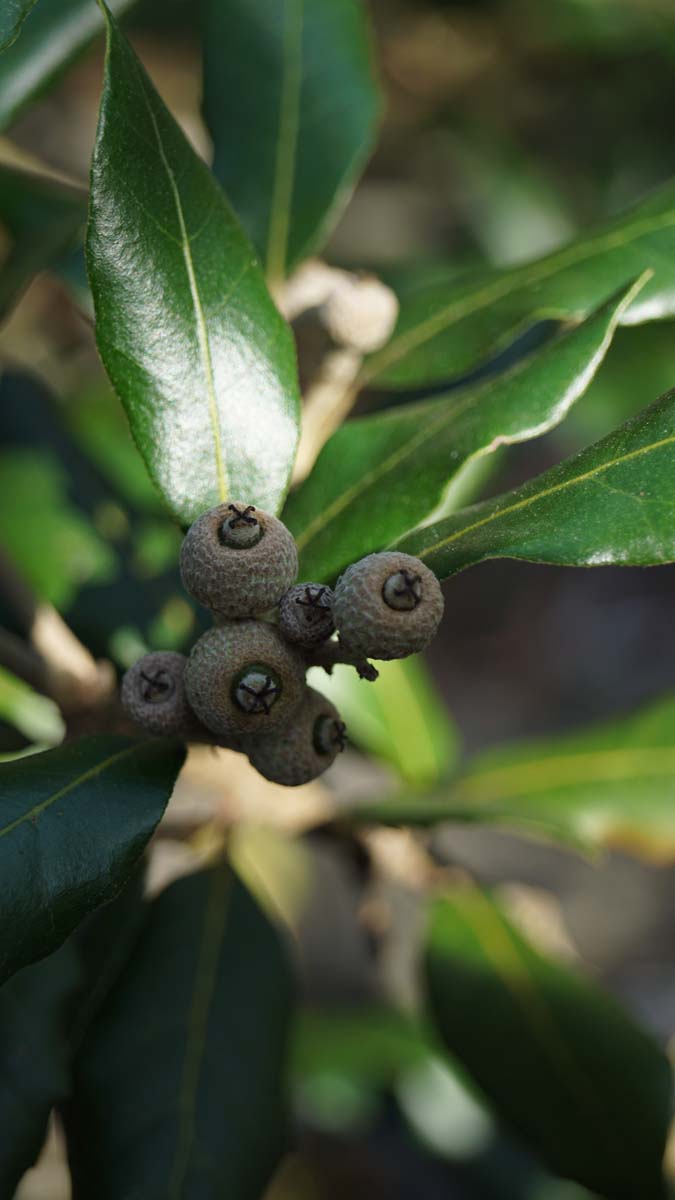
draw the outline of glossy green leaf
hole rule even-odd
[[[643,278],[579,326],[546,345],[541,351],[495,380],[424,403],[415,403],[345,423],[328,441],[307,480],[289,497],[283,517],[295,536],[300,553],[300,578],[328,580],[361,556],[384,547],[430,516],[443,500],[448,487],[468,463],[503,446],[542,435],[563,419],[591,382],[606,353],[618,323],[648,278]]]
[[[495,824],[568,841],[588,850],[611,846],[663,862],[675,859],[675,811],[672,800],[675,783],[675,748],[672,741],[675,724],[675,700],[669,696],[632,715],[571,734],[514,743],[488,750],[470,760],[453,780],[443,787],[356,807],[350,817],[360,822],[430,826],[446,821]]]
[[[116,577],[116,557],[109,543],[100,536],[67,494],[68,479],[57,459],[51,454],[42,451],[17,448],[0,453],[0,506],[4,513],[1,542],[38,596],[62,608],[69,607],[81,586],[107,582]]]
[[[348,735],[360,747],[391,765],[402,779],[415,786],[430,785],[447,775],[457,760],[459,743],[458,734],[420,655],[406,659],[378,663],[379,678],[373,683],[359,678],[352,667],[338,664],[329,675],[320,668],[312,668],[309,678],[312,686],[333,701],[347,725]]]
[[[177,881],[154,902],[129,963],[90,1027],[76,1060],[74,1098],[66,1122],[75,1195],[81,1200],[111,1200],[136,1194],[148,1200],[196,1196],[204,1200],[258,1200],[283,1150],[285,1139],[283,1080],[291,1002],[289,970],[281,938],[228,867],[222,867]]]
[[[23,969],[0,989],[0,1120],[2,1131],[0,1142],[0,1193],[11,1198],[24,1172],[33,1165],[43,1145],[51,1108],[67,1099],[70,1083],[70,1067],[67,1034],[68,1021],[81,976],[76,954],[69,942],[41,962]]]
[[[260,254],[272,281],[281,278],[325,240],[346,202],[371,147],[379,112],[378,92],[373,79],[365,8],[360,0],[230,0],[206,0],[204,114],[215,144],[214,169]]]
[[[40,0],[28,17],[21,31],[21,35],[3,55],[0,67],[0,130],[7,128],[29,104],[40,98],[60,77],[67,68],[86,48],[103,27],[102,15],[95,0]],[[110,7],[118,16],[131,7],[135,0],[111,0]],[[25,0],[18,0],[27,10]],[[2,0],[2,8],[8,0]]]
[[[360,384],[407,387],[448,379],[476,365],[512,340],[519,331],[538,320],[547,318],[578,319],[592,310],[626,282],[652,267],[655,276],[621,317],[624,324],[634,324],[675,314],[675,183],[670,183],[632,210],[591,231],[565,247],[536,261],[505,270],[486,270],[452,284],[442,282],[401,294],[401,309],[398,323],[390,343],[367,360],[360,377]]]
[[[0,52],[6,50],[16,39],[20,32],[22,24],[37,0],[4,0],[0,15]]]
[[[298,402],[294,347],[290,330],[273,305],[253,253],[213,177],[180,131],[110,15],[104,89],[92,169],[90,220],[87,242],[88,269],[94,298],[98,347],[109,375],[126,408],[134,437],[154,480],[171,511],[184,524],[223,499],[240,497],[276,512],[285,492],[297,442]]]
[[[0,163],[0,320],[4,317],[33,277],[52,263],[80,237],[86,220],[86,196],[84,192],[66,186],[32,172],[20,170]],[[4,56],[0,68],[0,82],[5,61]]]
[[[654,566],[675,560],[675,499],[672,482],[675,465],[675,392],[670,392],[604,439],[510,493],[476,504],[404,538],[397,547],[421,558],[442,579],[488,558],[504,557],[571,566]]]
[[[91,910],[115,894],[127,879],[163,813],[184,757],[184,750],[169,743],[144,743],[121,737],[97,736],[0,766],[0,873],[2,877],[0,936],[0,981],[59,946]]]
[[[670,1118],[672,1083],[670,1064],[655,1044],[613,1001],[588,980],[543,957],[528,944],[489,897],[475,888],[454,891],[435,903],[426,950],[426,981],[433,1018],[448,1049],[461,1061],[500,1114],[554,1170],[613,1200],[662,1200],[666,1193],[661,1164]]]

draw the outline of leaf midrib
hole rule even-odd
[[[470,295],[451,302],[447,306],[396,338],[367,361],[357,377],[358,388],[362,388],[371,380],[407,354],[449,327],[482,308],[498,301],[526,286],[536,284],[564,269],[606,251],[626,245],[643,236],[675,225],[675,212],[671,211],[656,218],[644,218],[631,227],[624,227],[568,247],[550,257],[525,266],[486,285]]]
[[[71,791],[100,774],[113,764],[120,761],[138,751],[139,746],[133,745],[115,753],[86,771],[55,792],[23,814],[8,825],[0,829],[0,837],[5,836],[26,821],[32,820]]]
[[[479,520],[467,525],[418,552],[417,557],[423,560],[482,527],[530,506],[557,493],[592,480],[611,469],[663,447],[675,443],[675,434],[601,464],[582,474],[561,482],[487,515]]]
[[[211,350],[207,324],[195,271],[180,195],[174,174],[166,155],[158,123],[146,90],[144,77],[136,58],[132,58],[140,89],[154,132],[161,161],[170,186],[180,232],[180,246],[187,275],[195,318],[201,359],[203,367],[214,446],[215,467],[219,498],[222,503],[228,498],[229,490],[222,444],[222,437]]]

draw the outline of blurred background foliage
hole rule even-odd
[[[675,173],[675,8],[669,0],[371,0],[375,45],[387,102],[380,143],[328,248],[327,259],[339,265],[370,269],[402,288],[489,264],[510,265],[553,249],[589,224],[621,210]],[[420,919],[418,900],[404,887],[369,893],[362,864],[351,845],[336,844],[318,831],[303,843],[318,905],[306,904],[300,922],[304,1004],[293,1041],[292,1083],[300,1152],[285,1162],[268,1200],[329,1200],[341,1196],[475,1200],[580,1200],[591,1194],[547,1174],[501,1124],[414,1015],[413,952]],[[34,281],[0,330],[0,498],[4,544],[40,597],[55,603],[85,644],[123,669],[148,648],[184,648],[195,639],[203,619],[181,589],[175,563],[181,534],[163,511],[94,352],[87,285],[68,210],[53,270]],[[470,751],[629,712],[673,687],[675,569],[574,572],[502,562],[459,576],[446,590],[447,615],[430,659],[388,664],[374,689],[338,671],[330,683],[358,742],[333,784],[347,794],[368,793],[395,777],[412,786],[434,784],[454,768],[460,743]],[[598,864],[504,834],[448,827],[434,837],[437,858],[494,886],[545,945],[581,957],[664,1042],[675,1034],[675,868],[610,853]],[[493,456],[464,481],[464,503],[481,487],[508,488],[600,437],[675,383],[674,323],[619,328],[602,370],[567,420],[548,436]],[[83,54],[48,97],[7,118],[1,161],[45,164],[71,181],[86,180],[101,80],[101,40]],[[124,24],[167,102],[201,153],[211,155],[200,113],[200,53],[194,6],[185,0],[141,0]],[[3,674],[0,680],[0,751],[58,742],[62,730],[53,706]],[[53,1154],[29,1176],[19,1192],[23,1200],[65,1195]],[[357,411],[368,412],[415,397],[381,392],[364,393]],[[544,321],[505,353],[511,362],[552,332]],[[298,326],[302,373],[316,353],[316,329]],[[392,928],[400,930],[376,963],[369,929]]]

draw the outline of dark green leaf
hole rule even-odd
[[[0,53],[12,44],[18,36],[23,22],[37,0],[5,0],[0,15]]]
[[[55,949],[91,910],[113,896],[127,879],[163,813],[184,757],[183,749],[168,743],[144,743],[121,737],[103,736],[84,739],[53,750],[0,766],[0,873],[2,877],[0,956],[0,981],[8,978],[15,971]]]
[[[629,212],[590,232],[569,245],[534,262],[506,270],[486,270],[471,279],[419,288],[401,297],[401,313],[391,342],[366,362],[359,383],[404,387],[448,379],[469,369],[512,340],[519,330],[541,318],[580,319],[625,283],[651,267],[655,276],[623,315],[622,323],[633,324],[675,314],[675,183],[671,183]]]
[[[441,579],[488,558],[505,557],[570,566],[633,565],[657,565],[675,560],[675,497],[672,486],[675,469],[675,392],[670,392],[604,439],[515,490],[466,509],[404,538],[396,547],[421,558]]]
[[[125,406],[135,438],[151,474],[173,514],[185,524],[221,500],[240,497],[271,511],[278,510],[286,488],[297,442],[298,399],[292,334],[272,303],[252,251],[210,172],[196,155],[164,105],[110,15],[103,99],[93,163],[87,258],[96,311],[98,345],[108,373]]]
[[[75,993],[80,981],[80,972],[75,951],[69,943],[41,962],[21,970],[0,989],[0,1146],[0,1193],[6,1197],[12,1196],[24,1172],[34,1164],[44,1142],[48,1119],[52,1108],[67,1097],[70,1081],[69,1052],[66,1031]]]
[[[235,0],[225,5],[220,0],[206,0],[204,113],[215,145],[214,169],[263,259],[269,279],[279,279],[324,241],[346,202],[372,144],[379,110],[378,93],[372,77],[365,13],[361,0]]]
[[[179,880],[156,900],[127,967],[92,1024],[75,1063],[74,1100],[66,1120],[76,1200],[112,1200],[137,1194],[147,1200],[199,1196],[201,1200],[258,1200],[283,1149],[285,1137],[282,1086],[290,1012],[290,976],[281,938],[228,867]]]
[[[665,1056],[616,1004],[589,981],[546,959],[524,940],[490,898],[475,888],[454,891],[435,904],[426,953],[426,975],[432,1014],[448,1048],[462,1062],[501,1114],[555,1170],[614,1200],[661,1200],[665,1195],[661,1164],[670,1117],[672,1086],[671,1069]]]
[[[447,487],[470,461],[495,451],[499,446],[538,437],[563,420],[574,403],[586,390],[603,359],[623,314],[645,282],[645,277],[619,298],[614,298],[580,326],[547,344],[540,352],[496,380],[425,403],[416,403],[345,423],[328,441],[307,481],[288,499],[283,518],[294,534],[300,551],[300,578],[326,580],[363,555],[383,548],[425,519],[440,505]]]
[[[443,821],[464,821],[503,825],[574,842],[576,846],[588,849],[611,846],[659,861],[672,861],[675,856],[675,749],[672,742],[675,725],[675,700],[670,696],[633,715],[572,734],[497,747],[473,758],[453,781],[440,788],[356,807],[350,814],[352,821],[430,826]]]
[[[71,63],[103,28],[102,16],[95,0],[40,0],[23,27],[20,38],[3,55],[0,70],[0,130],[7,128],[29,104],[36,100],[55,83]],[[110,6],[113,12],[121,14],[132,6],[135,0],[111,0]]]
[[[0,268],[0,321],[36,273],[48,266],[81,237],[86,218],[86,194],[36,174],[0,164],[0,234],[4,230],[8,239],[8,246]],[[3,56],[0,72],[0,92],[5,60]]]

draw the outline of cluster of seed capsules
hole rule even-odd
[[[214,627],[201,636],[187,657],[170,651],[146,654],[124,675],[121,700],[129,716],[149,734],[210,743],[245,753],[264,778],[288,786],[300,786],[323,773],[345,745],[345,727],[334,705],[306,683],[307,667],[320,664],[329,672],[335,662],[350,662],[365,679],[378,677],[368,659],[399,659],[422,650],[432,639],[443,614],[443,597],[436,577],[421,561],[397,551],[371,554],[347,568],[333,589],[313,582],[297,583],[298,555],[293,536],[279,519],[247,503],[223,503],[203,514],[188,530],[181,549],[180,570],[186,591],[214,614]]]

